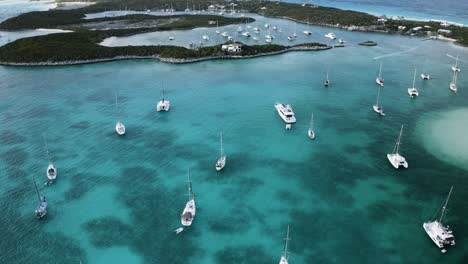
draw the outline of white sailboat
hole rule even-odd
[[[414,73],[413,84],[411,88],[408,88],[408,93],[410,96],[412,98],[419,95],[419,93],[417,89],[418,88],[415,88],[416,73],[416,69],[415,68]]]
[[[314,129],[313,116],[313,112],[311,115],[310,125],[308,130],[308,134],[309,138],[314,139],[315,139],[316,134],[315,133]]]
[[[194,197],[194,195],[192,191],[192,183],[191,181],[190,170],[188,170],[188,195],[189,197],[184,209],[181,215],[181,222],[183,226],[190,226],[192,223],[195,217],[196,211],[196,207]]]
[[[439,248],[443,248],[448,245],[455,246],[455,239],[452,231],[448,225],[444,226],[442,221],[447,211],[447,205],[451,195],[454,186],[451,186],[449,193],[445,201],[441,211],[439,219],[429,221],[423,223],[423,227],[427,234],[432,240]],[[445,253],[445,249],[442,249],[442,252]],[[435,214],[437,215],[439,211]]]
[[[203,40],[208,41],[209,40],[209,36],[207,35],[203,35],[202,38]]]
[[[217,25],[215,33],[218,34],[220,34],[218,20],[216,22]]]
[[[156,110],[159,112],[160,111],[169,111],[170,107],[170,101],[165,99],[164,94],[164,88],[162,88],[161,91],[162,96],[162,100],[160,100],[157,104]]]
[[[454,64],[451,68],[453,72],[460,72],[461,70],[458,66],[458,61],[459,57],[457,56],[455,59],[455,66]]]
[[[452,80],[449,87],[450,87],[450,91],[451,90],[456,93],[457,93],[458,88],[456,83],[457,83],[458,72],[454,70]]]
[[[420,75],[420,76],[423,80],[427,80],[431,79],[431,76],[425,71],[423,71]]]
[[[215,167],[217,171],[219,171],[223,169],[225,167],[226,163],[226,157],[223,146],[223,140],[222,131],[220,134],[220,156],[217,161]]]
[[[39,202],[38,206],[35,210],[35,215],[37,219],[42,219],[47,213],[47,207],[48,205],[45,196],[41,196],[38,188],[34,176],[33,179],[35,187],[35,190],[38,198],[38,202]]]
[[[126,133],[126,129],[123,123],[119,120],[118,120],[115,126],[115,130],[117,133],[117,134],[122,136],[123,135]],[[119,117],[120,114],[118,106],[118,98],[116,93],[115,96],[116,104],[116,108],[117,116]]]
[[[224,32],[220,35],[227,38],[229,36],[227,32]]]
[[[279,264],[288,264],[288,254],[289,256],[288,247],[288,243],[290,239],[289,236],[289,224],[287,230],[287,235],[285,239],[285,243],[284,250],[282,253]]]
[[[46,150],[46,154],[48,159],[48,166],[46,170],[46,175],[48,179],[48,181],[44,184],[47,185],[47,186],[52,184],[56,178],[57,176],[57,170],[51,160],[48,148],[47,140],[46,139],[44,135],[44,142]]]
[[[385,114],[382,106],[379,105],[380,90],[381,88],[380,86],[378,89],[377,99],[376,100],[376,104],[373,105],[373,108],[375,112],[382,116],[386,115]]]
[[[394,167],[397,169],[400,167],[408,168],[408,164],[405,158],[399,154],[399,149],[401,142],[401,138],[403,130],[403,126],[402,124],[399,136],[392,153],[391,154],[387,154],[387,157],[389,161],[392,165]]]
[[[380,86],[383,87],[384,85],[384,80],[381,75],[382,75],[382,63],[380,63],[379,72],[379,73],[376,79],[376,83]]]

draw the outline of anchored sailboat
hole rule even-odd
[[[382,87],[378,87],[378,92],[376,102],[377,103],[373,105],[373,107],[374,111],[382,116],[386,115],[385,114],[382,106],[379,105],[379,100],[381,88]]]
[[[458,89],[456,82],[457,84],[458,72],[456,71],[453,72],[452,80],[449,87],[451,88],[449,89],[456,93]]]
[[[220,34],[218,20],[216,22],[217,25],[215,33],[218,34]]]
[[[376,79],[376,83],[382,87],[384,86],[384,79],[382,77],[382,63],[380,63],[379,72],[379,73]]]
[[[279,264],[288,264],[288,254],[289,256],[288,247],[288,243],[290,239],[289,236],[289,224],[287,230],[287,235],[285,239],[285,243],[284,250],[282,253],[281,258]]]
[[[399,149],[401,142],[401,138],[403,130],[403,126],[402,124],[399,136],[392,153],[391,154],[387,154],[387,157],[389,161],[392,165],[394,167],[397,169],[401,166],[405,167],[403,168],[408,168],[408,164],[405,158],[399,154]]]
[[[194,219],[196,212],[196,208],[195,204],[194,195],[192,191],[192,185],[190,173],[190,170],[188,170],[188,195],[189,197],[182,214],[181,215],[181,222],[183,226],[190,226],[192,223]]]
[[[223,140],[222,131],[220,134],[220,156],[217,161],[215,166],[217,171],[219,171],[223,169],[225,167],[226,163],[226,156],[224,152],[223,144]]]
[[[324,82],[324,86],[327,87],[331,85],[331,83],[329,79],[329,69],[327,68],[326,76],[326,80]]]
[[[451,186],[449,193],[446,199],[442,208],[439,219],[433,220],[423,223],[423,227],[427,234],[432,240],[439,248],[443,248],[448,245],[455,246],[455,239],[452,231],[448,225],[444,226],[442,222],[447,210],[447,205],[451,195],[454,186]],[[442,249],[442,252],[445,253],[445,249]],[[437,215],[439,211],[435,214]]]
[[[42,219],[47,213],[47,202],[45,196],[41,196],[38,188],[34,176],[33,178],[34,183],[35,187],[35,190],[38,198],[39,204],[35,211],[35,215],[37,219]]]
[[[416,69],[415,68],[414,73],[413,84],[411,88],[408,88],[408,93],[410,96],[412,98],[419,95],[419,93],[417,89],[418,88],[415,88],[416,73]]]
[[[118,135],[124,135],[126,133],[126,129],[123,123],[119,120],[118,120],[115,126],[115,131],[116,131]],[[116,108],[117,116],[121,115],[118,107],[118,99],[117,94],[115,94]]]
[[[44,142],[46,150],[46,154],[48,159],[48,166],[46,171],[46,175],[48,179],[48,181],[44,184],[48,186],[52,184],[54,184],[53,183],[57,176],[57,170],[51,160],[48,148],[47,140],[46,139],[44,135]]]
[[[460,72],[461,70],[458,66],[458,61],[459,57],[457,56],[455,59],[455,66],[454,64],[451,68],[453,72]]]
[[[162,100],[158,102],[157,107],[157,111],[169,111],[170,106],[170,102],[169,100],[165,100],[164,93],[164,88],[162,88],[161,91],[162,96]]]
[[[310,125],[309,127],[308,134],[309,138],[314,139],[315,139],[315,135],[316,137],[315,133],[313,123],[314,125],[313,120],[313,112],[311,115]]]

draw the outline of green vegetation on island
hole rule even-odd
[[[27,63],[50,62],[85,61],[107,59],[118,57],[152,57],[182,59],[200,58],[223,55],[219,45],[194,49],[174,46],[145,46],[105,47],[97,44],[106,38],[132,35],[144,32],[194,28],[204,26],[216,26],[215,20],[221,25],[244,22],[247,17],[231,17],[211,15],[190,15],[195,10],[212,10],[214,14],[220,12],[240,11],[257,13],[264,16],[290,19],[303,23],[342,28],[352,30],[437,37],[441,36],[456,39],[458,44],[468,45],[468,28],[455,25],[444,25],[439,22],[429,22],[381,18],[365,13],[306,4],[305,5],[289,3],[254,0],[248,1],[200,0],[190,3],[184,0],[99,0],[94,5],[72,10],[55,10],[25,13],[0,23],[0,30],[17,30],[41,28],[71,29],[75,32],[57,34],[21,39],[0,47],[0,61],[6,63]],[[183,11],[187,9],[187,13],[183,15],[155,16],[147,14],[140,14],[90,19],[84,19],[86,14],[112,10],[130,10],[151,11],[162,10]],[[274,45],[244,46],[239,56],[248,56],[264,53],[280,52],[293,47]],[[326,45],[314,43],[310,45],[316,47]]]
[[[222,51],[220,45],[190,49],[184,47],[163,45],[155,46],[136,46],[114,47],[107,47],[96,44],[104,39],[111,36],[120,36],[134,33],[139,29],[128,30],[111,30],[87,31],[68,33],[60,33],[21,39],[6,45],[0,48],[0,59],[1,63],[6,64],[23,63],[27,64],[50,63],[70,62],[79,61],[88,61],[108,59],[119,57],[152,57],[176,59],[193,59],[217,56],[229,55],[233,55],[225,51]],[[243,45],[241,52],[235,53],[234,55],[243,56],[249,56],[286,50],[293,47],[288,46],[276,45],[271,44],[269,45],[255,45],[253,46]],[[328,46],[317,42],[298,45],[302,47],[320,47],[325,48]]]

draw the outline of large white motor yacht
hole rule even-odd
[[[331,33],[328,33],[325,35],[324,36],[332,40],[336,39],[336,35],[335,34],[330,32]]]
[[[275,105],[274,105],[279,115],[284,121],[287,125],[288,124],[296,123],[296,119],[294,115],[294,113],[291,106],[288,104],[279,103],[275,103]]]

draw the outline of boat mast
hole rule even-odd
[[[382,78],[381,76],[382,66],[382,62],[380,62],[379,72],[378,77],[381,81]]]
[[[378,92],[377,96],[376,105],[379,106],[379,102],[380,92],[380,87],[381,89],[380,85],[378,88]]]
[[[33,180],[35,188],[36,193],[38,198],[39,204],[41,203],[40,193],[39,192],[35,179],[34,175],[33,178]]]
[[[288,224],[287,231],[287,235],[285,239],[285,245],[283,255],[287,260],[288,258],[288,256],[287,256],[289,252],[288,251],[288,241],[290,240],[289,235],[289,226]]]
[[[417,69],[415,67],[414,71],[414,75],[412,88],[415,88],[415,84],[416,76]]]
[[[313,112],[311,115],[310,128],[310,130],[313,130]]]
[[[220,152],[222,158],[224,155],[223,140],[223,136],[221,131],[220,136]]]
[[[46,150],[47,159],[48,159],[50,165],[52,163],[50,157],[48,147],[47,141],[45,136],[43,133],[43,138]]]
[[[193,199],[192,184],[191,180],[190,169],[188,169],[188,191],[189,201]]]
[[[119,119],[119,112],[118,103],[118,99],[117,92],[115,92],[115,101],[116,109],[117,119]]]
[[[439,219],[439,223],[442,223],[442,220],[445,214],[447,209],[447,205],[453,189],[453,186],[451,186],[449,193],[443,207],[442,206],[442,210],[441,215]]]
[[[399,149],[401,142],[401,138],[403,129],[403,125],[402,124],[400,132],[396,145],[395,144],[394,154],[398,154],[399,153]]]

